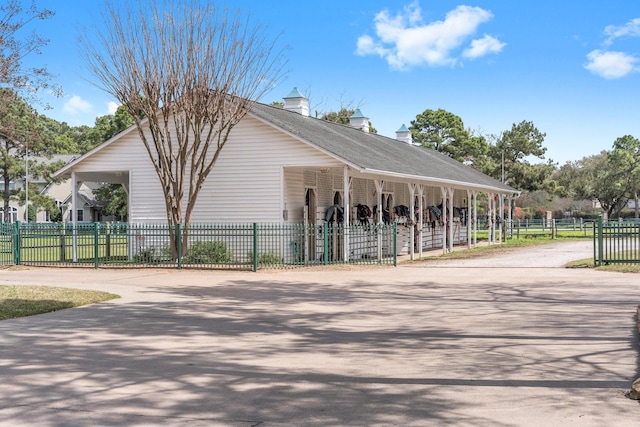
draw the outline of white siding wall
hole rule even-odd
[[[305,203],[306,187],[305,189],[304,172],[302,169],[286,169],[284,172],[284,205],[283,209],[287,209],[288,221],[290,223],[298,223],[303,222],[303,210]]]
[[[194,217],[195,222],[225,221],[238,222],[282,222],[285,203],[290,222],[293,217],[301,220],[305,197],[302,169],[306,167],[335,167],[341,165],[336,160],[253,118],[248,115],[234,130],[209,178],[197,205],[198,218]],[[287,168],[299,168],[300,172],[295,172]]]
[[[125,171],[129,171],[130,177],[130,222],[147,223],[166,222],[166,217],[162,191],[156,174],[151,164],[146,151],[139,138],[138,133],[134,130],[108,146],[85,159],[75,167],[76,172]]]
[[[242,223],[247,222],[281,222],[285,205],[289,211],[289,218],[300,216],[305,197],[302,169],[306,167],[340,167],[341,163],[250,116],[246,116],[234,129],[218,160],[199,195],[192,220],[195,223],[224,222]],[[148,155],[136,132],[131,132],[84,160],[74,168],[78,172],[107,171],[130,171],[130,221],[139,223],[154,222],[165,222],[166,218],[163,194],[156,174],[149,160]],[[287,167],[300,168],[300,172],[287,171]],[[285,185],[281,182],[285,176],[292,179]],[[186,209],[186,198],[183,203]]]

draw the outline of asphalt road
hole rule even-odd
[[[638,334],[635,315],[640,299],[639,276],[557,267],[568,259],[588,258],[589,248],[560,244],[463,262],[453,260],[351,270],[338,269],[248,273],[148,270],[0,269],[0,284],[50,284],[111,291],[122,296],[119,300],[37,316],[0,322],[0,425],[15,426],[443,426],[636,426],[640,417],[640,404],[624,397],[633,380],[640,376]]]

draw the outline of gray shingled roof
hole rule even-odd
[[[430,180],[445,181],[455,185],[484,188],[502,192],[517,193],[515,189],[451,158],[434,150],[415,146],[380,135],[367,133],[351,127],[302,115],[276,107],[258,103],[253,107],[251,114],[331,154],[363,172],[387,174],[395,176],[400,175],[426,181]]]

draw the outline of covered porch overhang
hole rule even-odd
[[[130,199],[130,171],[126,170],[118,170],[81,172],[77,172],[71,169],[55,175],[64,179],[71,179],[71,207],[72,212],[77,212],[79,201],[79,188],[83,182],[105,183],[112,184],[121,184],[127,193],[127,198]],[[72,215],[73,233],[73,261],[77,263],[77,214]],[[130,201],[129,199],[127,205],[130,210]],[[127,215],[130,216],[130,211]]]
[[[409,193],[409,212],[424,212],[423,199],[426,191],[437,191],[446,212],[454,212],[454,196],[464,197],[468,210],[469,220],[466,236],[466,246],[471,247],[477,245],[478,223],[478,194],[486,194],[487,203],[489,244],[494,244],[503,240],[501,223],[505,220],[505,203],[519,196],[520,192],[505,185],[495,186],[479,183],[414,176],[383,171],[359,169],[349,164],[342,167],[330,167],[306,168],[342,177],[343,184],[343,222],[346,227],[343,237],[343,259],[349,259],[350,244],[349,243],[350,235],[348,226],[352,224],[351,213],[352,204],[350,192],[353,180],[359,178],[372,181],[375,185],[376,202],[377,206],[383,206],[383,190],[386,181],[405,185]],[[423,256],[423,215],[417,215],[417,227],[410,227],[409,254],[412,260]],[[442,253],[453,251],[454,239],[454,226],[453,221],[445,219],[442,231]],[[374,220],[376,224],[383,224],[382,209],[378,209]],[[509,208],[507,220],[511,220],[511,212]]]

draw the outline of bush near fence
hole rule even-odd
[[[69,224],[52,223],[34,224],[0,224],[0,263],[48,266],[137,267],[196,268],[217,268],[255,270],[266,267],[271,268],[342,263],[376,263],[397,265],[396,237],[398,232],[396,224],[374,225],[364,228],[360,226],[350,226],[351,240],[347,260],[343,259],[343,250],[345,227],[341,225],[267,224],[263,223],[241,224],[194,224],[187,227],[179,225],[174,227],[158,224],[115,224],[95,223]],[[184,239],[189,241],[187,253],[181,254]]]

